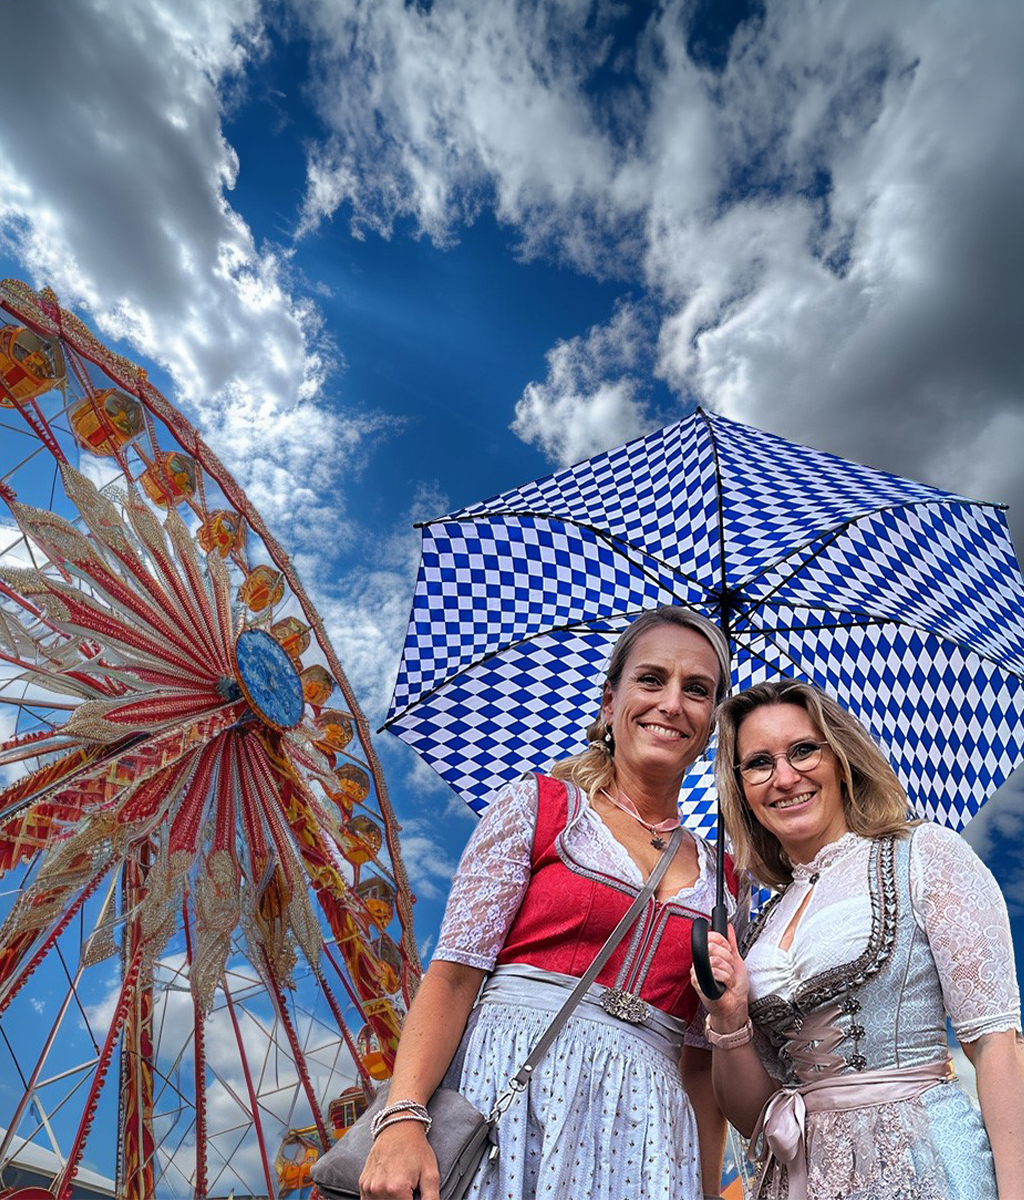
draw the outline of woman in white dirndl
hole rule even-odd
[[[756,686],[725,703],[719,720],[718,790],[738,863],[780,890],[738,943],[711,934],[712,971],[727,989],[718,1001],[708,1001],[716,1089],[727,1116],[761,1148],[758,1200],[1018,1200],[1024,1196],[1024,1057],[1020,1029],[1020,1001],[1005,903],[989,871],[961,838],[950,830],[907,820],[907,797],[884,757],[860,724],[830,697],[805,683],[784,681]],[[977,1073],[980,1114],[955,1081],[947,1047],[946,1014]]]
[[[728,651],[719,629],[684,609],[660,609],[639,618],[622,634],[611,656],[599,717],[588,730],[589,749],[543,776],[528,776],[500,791],[472,836],[455,878],[437,948],[407,1019],[395,1066],[388,1104],[407,1102],[407,1117],[380,1132],[360,1181],[363,1200],[437,1200],[437,1166],[416,1113],[442,1081],[488,1113],[644,884],[678,821],[679,782],[709,741],[713,710],[728,688]],[[689,981],[689,931],[693,916],[709,914],[715,898],[714,856],[699,839],[686,837],[646,907],[535,1071],[526,1091],[515,1098],[499,1120],[499,1157],[479,1172],[467,1195],[471,1200],[692,1200],[718,1195],[726,1127],[713,1096],[702,1010]],[[736,912],[736,883],[730,868],[728,906]]]

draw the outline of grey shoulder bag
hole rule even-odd
[[[462,1200],[481,1166],[498,1158],[497,1122],[501,1115],[528,1085],[534,1071],[568,1019],[649,900],[674,857],[686,832],[678,827],[642,889],[533,1048],[487,1117],[454,1089],[438,1087],[426,1107],[433,1121],[427,1139],[438,1161],[441,1200]],[[372,1105],[347,1132],[312,1168],[312,1177],[324,1200],[359,1200],[359,1178],[373,1143],[371,1124],[374,1116],[387,1104],[389,1084],[380,1089]]]

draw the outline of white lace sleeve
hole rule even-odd
[[[471,836],[453,880],[437,945],[431,958],[491,970],[526,891],[531,875],[531,854],[536,820],[537,786],[535,778],[531,777],[509,785],[499,791]]]
[[[970,1042],[987,1033],[1020,1028],[1020,996],[1015,971],[1013,947],[1005,901],[992,874],[965,841],[951,830],[926,824],[915,829],[911,849],[911,894],[917,923],[926,934],[938,970],[947,1011],[959,1040]]]

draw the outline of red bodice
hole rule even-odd
[[[538,776],[537,820],[532,849],[532,874],[529,886],[497,960],[498,964],[521,963],[568,975],[581,977],[641,889],[611,875],[599,873],[574,861],[564,843],[563,832],[583,802],[576,788],[545,776]],[[602,985],[618,987],[639,996],[661,1010],[686,1022],[692,1021],[699,1002],[689,980],[691,962],[690,931],[693,918],[710,912],[652,898],[597,978]],[[726,858],[726,883],[735,898],[737,886],[731,862]]]

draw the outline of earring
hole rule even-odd
[[[614,739],[611,727],[605,724],[605,731],[602,738],[602,747],[607,754],[612,757],[614,753]]]

